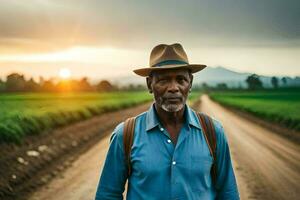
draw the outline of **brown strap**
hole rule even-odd
[[[211,171],[212,179],[214,184],[216,184],[217,173],[216,164],[216,158],[217,160],[216,153],[216,147],[217,149],[216,142],[216,138],[215,129],[213,123],[212,118],[207,115],[203,113],[197,113],[197,115],[203,129],[204,136],[208,145],[210,153],[213,158],[213,163]]]
[[[131,153],[131,149],[133,142],[134,131],[135,121],[135,117],[131,117],[126,120],[124,124],[123,137],[123,141],[125,157],[127,163],[128,169],[128,177],[131,173],[131,162],[130,157]]]

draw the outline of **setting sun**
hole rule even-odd
[[[59,76],[63,79],[67,79],[70,78],[71,74],[70,70],[67,68],[61,68],[59,72]]]

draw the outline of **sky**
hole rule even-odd
[[[107,78],[130,75],[135,76],[131,70],[148,66],[150,53],[153,47],[161,43],[170,44],[178,42],[182,44],[188,56],[190,63],[203,64],[213,67],[222,66],[234,71],[254,73],[271,76],[300,76],[300,0],[187,0],[183,1],[175,0],[153,1],[143,0],[112,0],[108,1],[94,0],[0,0],[0,79],[12,72],[17,72],[36,77],[40,76],[49,77],[57,76],[61,68],[69,68],[73,77]]]

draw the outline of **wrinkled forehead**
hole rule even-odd
[[[188,69],[164,69],[162,70],[154,70],[152,71],[150,76],[155,77],[174,76],[178,76],[180,75],[185,76],[189,76],[190,72]]]

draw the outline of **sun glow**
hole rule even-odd
[[[71,73],[69,69],[67,68],[61,68],[59,72],[59,77],[63,79],[69,79],[71,75]]]

